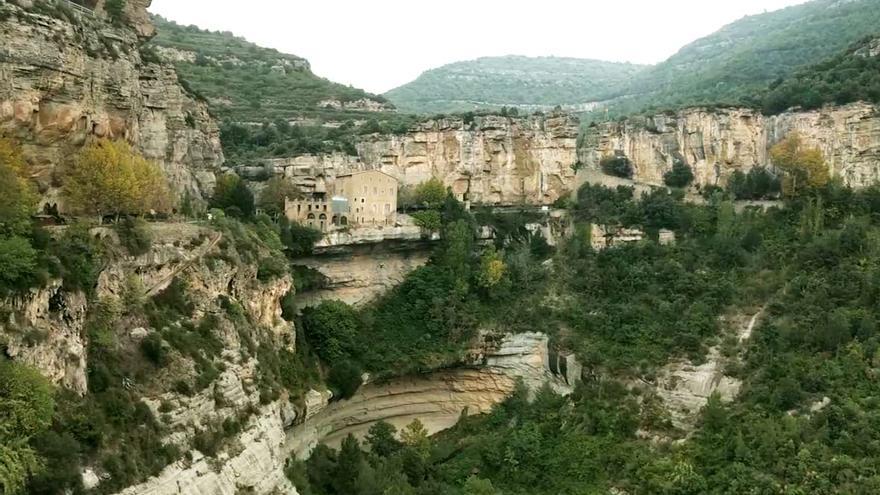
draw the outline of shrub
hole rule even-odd
[[[633,168],[629,158],[622,156],[612,156],[601,159],[600,163],[600,168],[605,174],[621,178],[631,179],[633,175]]]
[[[289,272],[289,268],[285,259],[275,256],[268,256],[261,259],[258,266],[257,278],[262,281],[267,281],[281,277],[285,275]]]
[[[432,178],[417,185],[414,191],[414,202],[416,205],[431,209],[438,209],[442,207],[447,195],[447,191],[442,181],[436,178]]]
[[[356,350],[355,345],[360,325],[357,313],[352,307],[340,301],[324,301],[316,307],[305,308],[302,313],[303,326],[306,338],[321,358],[327,362],[334,362],[345,357],[351,357]]]
[[[123,246],[131,256],[139,256],[145,254],[150,250],[152,242],[152,235],[146,222],[141,219],[130,217],[125,217],[121,222],[116,225],[116,231]]]
[[[334,397],[344,399],[351,398],[356,392],[362,383],[362,372],[361,368],[351,361],[345,360],[332,365],[327,380],[334,393]]]
[[[417,226],[428,232],[438,232],[442,227],[442,217],[440,212],[435,210],[427,210],[425,211],[419,211],[412,214],[414,222]]]
[[[150,362],[159,367],[163,367],[168,364],[169,358],[168,353],[164,345],[163,340],[157,332],[149,335],[141,341],[140,348],[142,353]]]
[[[694,178],[694,177],[691,167],[684,163],[678,160],[676,160],[671,170],[665,173],[663,177],[665,184],[670,187],[677,188],[684,188],[691,184]]]
[[[91,236],[88,226],[84,224],[77,224],[67,228],[64,233],[53,246],[52,250],[59,260],[62,268],[62,274],[65,288],[72,290],[78,290],[91,291],[97,283],[97,279],[100,272],[100,264],[101,250],[97,240]]]
[[[0,293],[23,288],[30,284],[33,279],[33,274],[37,267],[37,251],[33,248],[28,240],[22,237],[15,236],[7,239],[0,238]]]

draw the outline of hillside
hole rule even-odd
[[[855,44],[844,53],[832,58],[827,61],[798,71],[789,78],[775,82],[763,99],[762,106],[765,113],[774,114],[793,107],[800,107],[805,110],[815,109],[829,103],[844,104],[859,101],[880,103],[880,37],[869,37]]]
[[[445,65],[425,72],[414,81],[390,91],[384,95],[402,111],[418,113],[460,112],[481,109],[496,109],[505,106],[529,110],[553,108],[558,105],[576,107],[593,101],[643,70],[645,66],[574,58],[505,56],[501,57],[487,57]]]
[[[173,62],[182,80],[186,80],[191,90],[207,99],[213,112],[218,116],[241,122],[260,122],[264,120],[324,117],[338,118],[340,113],[362,114],[392,109],[383,98],[352,87],[332,82],[311,72],[308,61],[298,56],[281,53],[276,50],[258,46],[228,32],[214,32],[200,29],[195,26],[182,26],[158,16],[153,16],[158,35],[151,41],[151,45],[163,60]]]
[[[606,93],[616,114],[643,110],[647,107],[663,108],[702,104],[757,104],[753,96],[775,80],[786,76],[802,66],[818,63],[837,54],[856,41],[875,32],[880,24],[880,0],[816,0],[807,3],[763,14],[746,17],[730,24],[713,34],[689,44],[667,60],[636,75],[629,84]]]

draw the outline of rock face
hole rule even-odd
[[[768,149],[792,132],[800,134],[806,144],[820,149],[833,175],[841,177],[847,184],[856,187],[867,186],[880,179],[880,114],[875,106],[862,102],[848,105],[805,112],[792,111],[773,116],[765,116],[754,110],[738,108],[712,110],[697,108],[616,122],[600,124],[588,130],[579,150],[580,161],[587,169],[598,170],[601,158],[615,155],[628,157],[632,162],[636,182],[661,185],[665,174],[677,160],[692,167],[697,186],[724,185],[735,170],[746,172],[754,166],[771,166]]]
[[[337,447],[349,433],[362,438],[371,425],[385,420],[400,429],[417,418],[422,422],[430,434],[452,427],[462,415],[485,413],[512,394],[519,379],[532,391],[547,383],[559,393],[566,394],[571,392],[573,386],[566,374],[551,371],[551,357],[548,347],[548,336],[538,333],[526,333],[515,335],[505,335],[493,343],[485,342],[474,356],[473,365],[364,385],[351,399],[333,403],[304,423],[294,428],[288,436],[288,448],[299,457],[306,457],[319,442]]]
[[[183,90],[172,67],[144,61],[140,52],[141,36],[149,35],[152,27],[145,15],[149,0],[128,1],[129,26],[119,27],[104,21],[99,11],[94,15],[77,11],[64,16],[52,17],[7,4],[0,6],[9,15],[0,26],[0,133],[20,140],[46,203],[59,204],[60,171],[68,157],[93,136],[129,140],[148,158],[161,164],[175,190],[180,193],[188,192],[197,198],[213,188],[215,171],[223,161],[218,129],[203,103],[196,101]]]
[[[569,192],[574,179],[578,120],[566,114],[552,115],[512,118],[493,116],[477,117],[470,123],[458,118],[427,121],[403,135],[375,135],[364,138],[357,146],[360,161],[368,168],[377,168],[399,179],[402,184],[414,185],[433,177],[441,179],[458,197],[482,204],[549,204]]]

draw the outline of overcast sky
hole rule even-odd
[[[443,0],[435,1],[413,0],[153,0],[151,11],[183,24],[195,24],[206,29],[231,31],[260,45],[308,58],[316,74],[338,82],[381,93],[412,80],[425,70],[456,61],[486,56],[515,54],[533,56],[550,55],[655,64],[672,55],[682,46],[744,16],[800,3],[805,0]]]

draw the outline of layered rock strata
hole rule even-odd
[[[798,133],[807,145],[820,149],[832,174],[853,187],[862,187],[875,183],[880,177],[880,111],[873,105],[862,102],[847,105],[827,107],[812,111],[791,111],[773,116],[765,116],[756,110],[740,108],[719,109],[693,108],[681,111],[600,124],[588,129],[579,151],[580,162],[587,170],[598,171],[601,159],[610,156],[625,156],[632,161],[635,182],[662,186],[664,174],[678,161],[692,167],[696,186],[724,185],[735,170],[745,172],[756,166],[772,167],[768,149],[791,133]]]

